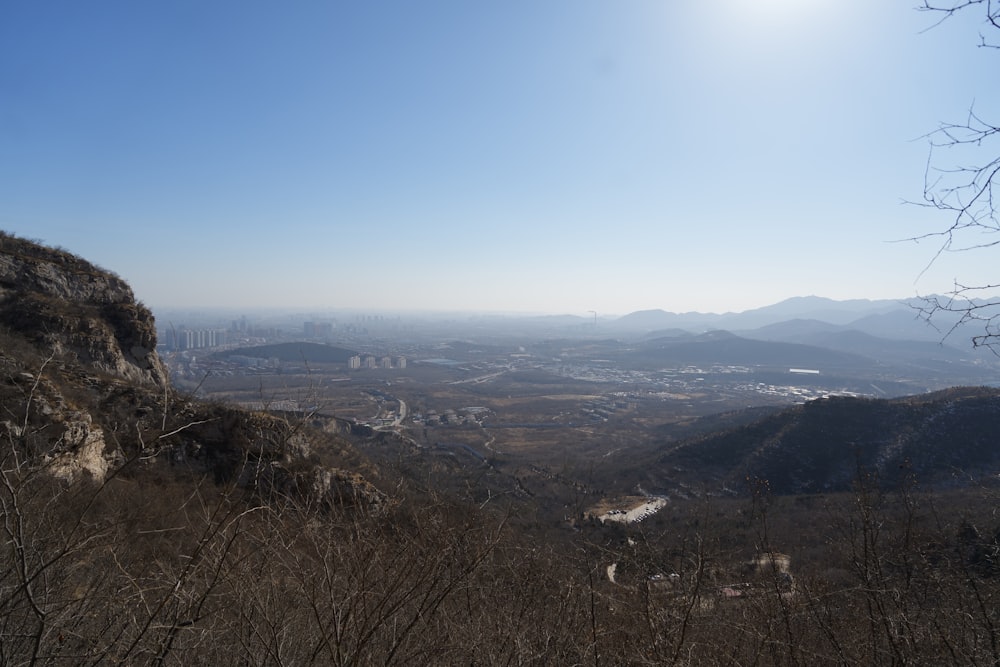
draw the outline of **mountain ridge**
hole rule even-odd
[[[961,322],[961,313],[938,313],[932,318],[928,318],[921,309],[927,302],[922,298],[868,300],[864,299],[836,300],[824,297],[811,296],[790,298],[771,305],[739,312],[729,312],[721,314],[693,312],[675,313],[659,309],[636,311],[607,322],[605,326],[621,333],[645,334],[657,330],[681,329],[696,333],[714,329],[724,329],[742,333],[756,332],[761,329],[779,328],[786,322],[790,328],[804,319],[823,323],[831,327],[848,327],[880,337],[938,342],[959,347],[969,347],[971,324]]]

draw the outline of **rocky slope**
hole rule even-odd
[[[189,400],[171,388],[166,370],[156,351],[156,332],[151,311],[136,300],[126,281],[70,253],[0,233],[0,436],[5,442],[6,469],[42,470],[65,481],[89,478],[100,481],[123,466],[136,468],[167,467],[209,475],[219,483],[234,482],[259,493],[292,495],[319,504],[348,502],[379,507],[386,498],[359,474],[330,464],[340,462],[363,463],[347,442],[290,419]]]
[[[156,335],[150,310],[135,300],[131,289],[123,280],[69,253],[36,244],[10,236],[0,236],[0,324],[25,338],[40,350],[47,351],[64,362],[78,363],[137,383],[160,385],[166,381],[166,372],[155,351]]]

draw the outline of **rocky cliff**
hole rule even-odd
[[[3,234],[0,238],[0,324],[23,336],[39,349],[47,351],[61,362],[78,363],[123,379],[145,384],[162,385],[166,380],[166,372],[156,352],[156,334],[152,315],[147,307],[136,301],[131,289],[124,280],[69,253]]]
[[[70,253],[0,232],[0,437],[4,442],[5,469],[42,470],[65,481],[89,478],[101,481],[113,470],[162,467],[208,475],[218,482],[234,482],[253,492],[294,496],[313,503],[379,505],[386,499],[358,473],[321,463],[327,451],[343,452],[351,449],[349,443],[281,417],[195,401],[173,390],[156,349],[156,332],[151,311],[136,300],[126,281]]]

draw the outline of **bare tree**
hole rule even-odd
[[[1000,184],[1000,125],[986,118],[972,104],[964,120],[955,123],[945,122],[927,136],[930,146],[921,205],[945,212],[950,216],[950,224],[942,230],[915,237],[915,241],[936,239],[940,244],[931,263],[943,253],[989,249],[1000,244],[1000,214],[996,189]],[[942,296],[923,297],[919,310],[928,320],[940,315],[954,315],[948,334],[965,325],[971,325],[980,331],[971,338],[974,347],[987,347],[1000,354],[1000,299],[994,295],[1000,284],[969,285],[956,281],[951,291]],[[944,2],[925,0],[917,9],[937,15],[937,25],[964,11],[977,10],[983,12],[980,36],[980,47],[1000,49],[1000,4],[995,0],[948,0]]]

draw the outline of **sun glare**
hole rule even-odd
[[[769,27],[780,29],[826,18],[838,3],[833,0],[730,0],[722,4],[725,10],[732,13],[732,18],[756,28]]]
[[[699,3],[693,16],[718,49],[723,47],[731,52],[738,50],[746,57],[785,57],[790,53],[806,50],[816,53],[837,47],[829,41],[854,14],[859,0],[722,0],[714,3]]]

